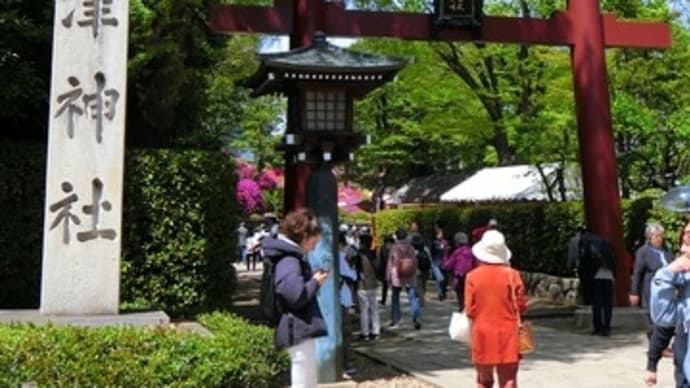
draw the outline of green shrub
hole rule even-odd
[[[665,230],[665,244],[674,252],[678,252],[678,247],[679,247],[682,235],[681,235],[683,228],[688,220],[688,216],[684,214],[670,211],[661,207],[659,201],[655,200],[651,211],[650,220],[661,224]]]
[[[199,151],[158,150],[128,151],[126,155],[123,221],[123,252],[121,286],[121,298],[124,307],[161,308],[173,315],[188,314],[229,306],[235,282],[234,271],[230,263],[235,253],[236,240],[233,236],[238,222],[234,191],[235,179],[233,162],[222,154]],[[0,213],[4,219],[0,223],[0,246],[4,247],[0,260],[0,308],[35,308],[39,305],[45,177],[45,146],[1,142],[0,147]]]
[[[512,262],[516,267],[526,271],[539,272],[562,276],[571,275],[572,271],[566,267],[567,249],[568,242],[579,226],[584,223],[584,212],[581,202],[567,202],[551,203],[528,202],[457,206],[443,206],[389,210],[377,213],[375,220],[375,230],[377,243],[381,243],[384,235],[391,234],[399,227],[407,229],[412,220],[417,222],[423,235],[432,236],[434,224],[437,220],[443,223],[447,237],[451,239],[458,230],[469,234],[473,228],[487,223],[490,218],[497,218],[500,230],[505,234],[509,246],[513,253]],[[623,201],[622,205],[625,241],[627,250],[632,253],[642,239],[645,223],[648,218],[651,207],[651,200],[647,198],[634,201]]]
[[[270,328],[252,325],[236,317],[216,313],[200,317],[201,322],[215,334],[211,338],[172,329],[154,329],[123,327],[86,328],[44,326],[0,326],[0,387],[18,387],[25,382],[36,382],[39,386],[140,387],[273,387],[281,385],[280,374],[286,371],[289,363],[286,354],[275,351]]]
[[[160,308],[174,315],[187,314],[229,306],[235,279],[232,263],[236,247],[236,240],[233,236],[238,221],[234,191],[235,176],[233,163],[223,154],[198,151],[130,151],[126,160],[124,236],[122,276],[122,299],[139,306]]]
[[[340,224],[344,223],[350,225],[370,224],[372,219],[372,214],[365,211],[357,211],[349,213],[340,208],[338,210],[338,217]]]

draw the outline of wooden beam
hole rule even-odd
[[[605,43],[606,47],[649,48],[669,48],[671,45],[671,33],[668,24],[656,23],[628,22],[619,22],[613,14],[603,14]]]
[[[287,35],[292,32],[294,19],[292,5],[292,1],[288,0],[278,0],[273,7],[240,6],[238,5],[215,5],[210,8],[209,13],[210,14],[209,25],[212,30],[222,33],[242,32],[249,33],[261,33],[283,35]]]
[[[429,14],[391,12],[347,11],[335,3],[328,3],[326,14],[326,33],[330,36],[357,37],[363,36],[396,38],[410,40],[473,41],[536,44],[561,45],[568,45],[572,43],[570,36],[570,24],[565,14],[559,13],[547,20],[488,16],[483,18],[483,29],[479,32],[474,34],[471,30],[460,28],[446,28],[436,31],[432,25],[433,16]]]
[[[525,44],[561,45],[573,45],[572,22],[567,12],[558,12],[548,19],[534,19],[490,16],[484,17],[482,31],[475,33],[463,28],[445,28],[441,30],[435,30],[432,25],[433,16],[429,14],[395,12],[349,11],[337,3],[331,2],[325,4],[325,31],[329,36],[356,37],[386,37],[410,40],[463,41],[474,41]],[[219,5],[212,7],[210,11],[210,26],[213,30],[226,33],[238,32],[286,35],[293,33],[293,15],[292,2],[288,0],[279,0],[274,7],[266,7]],[[620,22],[610,13],[603,16],[606,47],[658,48],[670,48],[671,36],[669,25],[659,23]]]

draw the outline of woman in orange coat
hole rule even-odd
[[[516,388],[518,365],[520,359],[518,329],[518,309],[521,315],[527,308],[524,286],[518,271],[510,268],[509,261],[512,254],[506,245],[504,235],[495,230],[486,231],[480,241],[472,247],[472,252],[481,265],[467,274],[465,289],[465,312],[472,321],[471,335],[472,347],[472,358],[477,370],[477,388],[489,388],[493,386],[495,368],[498,376],[499,386],[503,388]]]

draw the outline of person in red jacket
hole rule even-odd
[[[472,323],[471,330],[472,360],[477,369],[477,388],[489,388],[493,386],[495,369],[497,374],[500,388],[517,388],[517,372],[520,359],[518,326],[519,322],[519,314],[526,312],[527,304],[524,285],[518,272],[510,267],[511,252],[506,245],[504,235],[493,229],[484,233],[480,241],[472,247],[472,253],[481,264],[467,275],[465,289],[465,312]]]
[[[498,224],[496,218],[491,218],[486,225],[482,225],[477,227],[472,230],[471,235],[471,244],[474,244],[481,240],[484,233],[488,230],[492,230],[497,229]]]

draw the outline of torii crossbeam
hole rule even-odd
[[[331,36],[354,37],[387,37],[411,40],[444,41],[472,41],[570,46],[571,50],[580,154],[584,191],[585,212],[588,226],[592,231],[607,238],[612,244],[619,262],[616,273],[616,300],[619,305],[627,304],[631,260],[624,246],[616,159],[615,157],[605,56],[605,47],[651,48],[668,48],[672,42],[669,25],[658,23],[620,22],[612,14],[601,14],[599,0],[570,0],[565,11],[556,13],[549,19],[520,18],[484,16],[481,31],[472,31],[456,28],[434,31],[431,14],[357,11],[345,10],[340,3],[320,0],[276,0],[275,7],[217,6],[212,8],[210,25],[217,32],[243,32],[291,35],[291,49],[309,44],[316,30],[320,30]],[[287,164],[286,181],[287,209],[305,205],[306,167]]]

